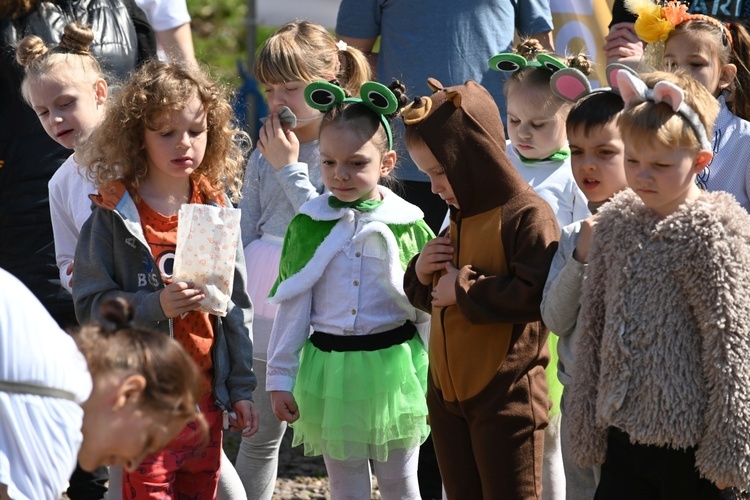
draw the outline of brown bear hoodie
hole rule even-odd
[[[498,109],[489,93],[476,82],[468,81],[463,85],[445,88],[433,78],[427,83],[435,92],[430,96],[416,99],[401,113],[408,129],[413,127],[444,169],[460,209],[451,208],[449,236],[455,250],[453,263],[459,270],[456,286],[457,305],[443,308],[431,306],[431,286],[424,286],[418,281],[414,268],[418,255],[411,262],[405,276],[405,291],[414,305],[432,314],[430,346],[430,370],[432,381],[446,401],[463,401],[477,396],[501,371],[515,379],[533,370],[546,391],[544,369],[550,357],[545,344],[548,332],[541,322],[540,304],[544,285],[560,234],[553,211],[518,173],[506,155],[504,132]],[[441,277],[436,274],[433,284]]]

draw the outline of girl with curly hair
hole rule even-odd
[[[221,458],[222,409],[237,414],[229,422],[249,436],[258,430],[258,416],[251,399],[256,380],[252,370],[252,344],[250,337],[252,306],[246,291],[244,257],[240,241],[236,242],[233,288],[224,318],[197,310],[206,293],[196,283],[171,280],[178,226],[178,211],[184,203],[230,205],[229,191],[235,201],[239,194],[246,136],[232,122],[232,111],[224,90],[197,69],[152,60],[137,70],[123,86],[82,153],[87,172],[100,191],[93,197],[93,213],[81,230],[76,256],[73,293],[78,319],[85,322],[96,315],[100,304],[109,297],[123,296],[133,301],[135,322],[171,335],[187,349],[203,373],[202,395],[199,406],[210,427],[207,446],[195,439],[190,424],[165,451],[148,456],[138,468],[127,471],[123,478],[123,498],[148,498],[179,497],[182,493],[207,498],[215,498]]]

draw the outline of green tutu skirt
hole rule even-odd
[[[302,350],[299,371],[293,393],[299,407],[300,419],[292,425],[294,429],[293,447],[304,443],[304,453],[308,456],[325,454],[336,460],[344,460],[354,457],[386,461],[391,450],[410,449],[422,444],[428,435],[426,393],[428,355],[417,334],[411,340],[379,350],[369,351],[326,352],[317,348],[308,340]]]

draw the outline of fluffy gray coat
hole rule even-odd
[[[698,200],[681,205],[674,213],[662,219],[643,204],[634,192],[626,189],[601,209],[582,292],[582,335],[573,376],[569,409],[574,458],[583,466],[602,464],[606,456],[607,428],[613,426],[626,431],[635,443],[676,448],[696,447],[696,465],[702,476],[713,482],[747,488],[750,484],[750,217],[730,195],[721,192],[703,193]]]

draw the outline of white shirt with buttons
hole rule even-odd
[[[384,203],[374,211],[361,213],[352,209],[335,209],[343,215],[324,245],[333,239],[344,243],[328,262],[313,285],[302,292],[280,302],[270,341],[266,390],[271,391],[277,390],[292,391],[298,370],[299,354],[310,333],[316,331],[337,335],[365,335],[384,332],[396,328],[408,320],[417,323],[426,323],[428,316],[411,305],[403,291],[403,274],[397,248],[389,250],[386,238],[390,235],[391,244],[395,246],[395,238],[385,224],[378,220],[382,214],[404,209],[405,202],[383,187]],[[311,261],[308,267],[314,267],[317,263]]]

